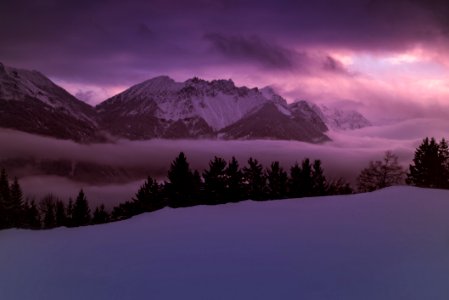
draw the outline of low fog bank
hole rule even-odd
[[[74,181],[63,177],[51,176],[32,176],[22,178],[20,181],[25,197],[31,199],[38,201],[48,194],[51,194],[61,199],[63,202],[68,203],[69,198],[75,199],[80,189],[83,189],[90,204],[91,210],[98,205],[104,204],[107,209],[112,209],[112,207],[120,203],[130,200],[134,195],[144,180],[137,181],[124,184],[110,185],[90,185]]]
[[[400,163],[406,168],[411,161],[415,150],[425,136],[434,136],[439,139],[448,135],[449,121],[430,119],[414,119],[391,125],[370,127],[352,131],[327,133],[333,141],[319,145],[293,141],[258,140],[242,141],[198,140],[165,140],[133,141],[121,140],[112,144],[97,144],[85,145],[9,130],[0,130],[0,160],[28,157],[39,160],[66,160],[120,168],[126,170],[139,169],[148,170],[148,174],[162,181],[171,162],[181,151],[185,152],[193,169],[204,170],[213,156],[220,156],[228,160],[234,155],[243,167],[250,156],[256,158],[267,167],[272,161],[278,161],[286,168],[306,158],[322,160],[326,175],[330,178],[343,177],[352,184],[362,168],[371,160],[381,159],[385,151],[390,150],[399,156]],[[130,177],[127,184],[90,184],[73,181],[66,178],[50,176],[22,176],[21,181],[24,189],[28,195],[42,196],[50,192],[62,197],[75,196],[80,188],[84,188],[92,203],[116,203],[131,199],[142,181]],[[145,176],[139,175],[143,181]]]

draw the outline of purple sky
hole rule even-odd
[[[300,98],[320,102],[348,105],[361,111],[376,119],[425,117],[430,115],[445,118],[449,111],[449,12],[449,2],[445,0],[322,0],[308,1],[238,1],[234,0],[154,1],[68,1],[46,0],[39,1],[1,0],[0,5],[0,61],[8,65],[41,71],[81,99],[94,104],[138,82],[163,74],[180,81],[197,75],[205,79],[232,78],[237,85],[260,86],[271,85],[290,101]]]

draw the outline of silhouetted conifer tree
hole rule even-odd
[[[302,187],[301,191],[302,197],[305,197],[313,195],[313,186],[312,169],[312,165],[310,164],[310,160],[307,158],[303,160],[301,167],[301,181],[300,186]]]
[[[13,182],[10,187],[10,209],[9,213],[11,218],[11,225],[15,227],[22,227],[23,223],[23,195],[22,190],[18,182],[17,177],[15,177]]]
[[[135,201],[127,201],[123,203],[121,203],[113,208],[111,216],[111,219],[117,221],[127,219],[131,217],[139,214],[143,211],[136,205]]]
[[[192,187],[192,203],[193,205],[198,204],[200,203],[201,193],[202,195],[204,191],[203,190],[204,185],[200,174],[196,169],[193,173],[192,182],[193,180]]]
[[[73,223],[73,200],[70,196],[67,206],[66,211],[66,221],[65,226],[69,227],[73,227],[74,226]]]
[[[278,161],[272,163],[270,168],[266,170],[267,176],[267,195],[269,199],[282,199],[287,197],[288,174],[287,174],[280,165]]]
[[[24,214],[24,228],[35,229],[41,229],[41,221],[39,211],[34,200],[27,200],[24,205],[24,210],[23,208]]]
[[[239,164],[235,157],[232,157],[231,161],[229,162],[227,167],[225,171],[226,177],[225,176],[226,183],[225,198],[227,201],[236,202],[241,200],[244,198],[243,175],[242,171],[240,169]]]
[[[99,206],[97,206],[94,212],[92,222],[94,224],[103,224],[109,222],[109,215],[105,208],[103,204],[98,207]]]
[[[8,228],[12,226],[12,221],[10,215],[10,190],[8,176],[6,171],[3,167],[0,172],[0,228]]]
[[[448,169],[449,159],[448,161],[449,153],[447,143],[444,139],[439,143],[436,142],[434,138],[425,138],[416,150],[413,162],[409,167],[409,172],[406,181],[409,184],[421,187],[440,188],[449,188],[448,179],[449,170]]]
[[[136,205],[136,210],[142,212],[148,212],[157,210],[163,208],[165,204],[163,193],[163,188],[157,181],[150,177],[149,176],[142,186],[141,186],[133,199]]]
[[[56,227],[67,226],[68,226],[67,222],[67,218],[66,209],[64,202],[60,200],[57,200],[55,203],[55,221]]]
[[[263,200],[266,196],[266,179],[263,171],[263,167],[256,159],[250,158],[248,161],[248,166],[243,168],[243,175],[246,193],[248,198],[254,200]]]
[[[168,181],[165,185],[166,190],[168,198],[169,206],[174,207],[191,206],[196,203],[196,197],[198,197],[199,189],[199,185],[198,181],[199,173],[195,176],[191,170],[186,158],[186,157],[182,151],[177,158],[173,161],[168,172]]]
[[[321,196],[326,195],[328,190],[326,176],[325,178],[324,172],[321,165],[321,161],[319,160],[315,160],[313,164],[312,175],[312,192],[311,194],[315,196]]]
[[[85,195],[82,189],[81,189],[76,199],[73,207],[72,218],[73,226],[82,226],[87,225],[90,223],[90,219],[91,219],[89,206]]]
[[[56,214],[55,210],[56,206],[56,201],[55,197],[51,194],[50,194],[41,199],[41,200],[39,204],[43,222],[43,228],[48,229],[56,227]]]
[[[210,161],[208,170],[204,171],[203,175],[204,181],[204,190],[206,199],[205,200],[207,204],[216,204],[225,202],[227,178],[226,177],[226,166],[227,164],[225,160],[221,158],[215,156],[214,160]]]
[[[298,163],[295,163],[290,169],[290,176],[288,184],[288,190],[289,197],[293,198],[297,198],[302,196],[302,185],[301,187],[302,181],[302,172],[301,168]]]

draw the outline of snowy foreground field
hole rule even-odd
[[[263,202],[246,202],[216,206],[203,206],[180,209],[164,209],[154,213],[141,215],[126,221],[111,224],[70,229],[63,228],[45,231],[10,230],[0,231],[0,299],[279,299],[449,299],[449,191],[429,190],[407,187],[396,187],[368,194]]]

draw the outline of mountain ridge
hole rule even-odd
[[[85,143],[106,141],[111,139],[122,138],[133,140],[143,140],[156,138],[179,139],[196,139],[200,138],[225,139],[283,139],[318,143],[330,140],[325,134],[329,129],[328,121],[333,119],[319,110],[315,104],[304,101],[289,103],[269,87],[262,88],[238,86],[230,79],[221,79],[208,81],[195,77],[180,83],[165,75],[152,78],[139,83],[93,107],[72,95],[38,71],[31,71],[4,66],[0,62],[0,126]],[[359,128],[357,124],[343,129]]]
[[[0,63],[0,127],[16,129],[27,132],[45,135],[82,142],[104,141],[105,139],[98,131],[96,119],[96,113],[94,108],[75,97],[59,86],[54,83],[40,72],[8,67]]]

